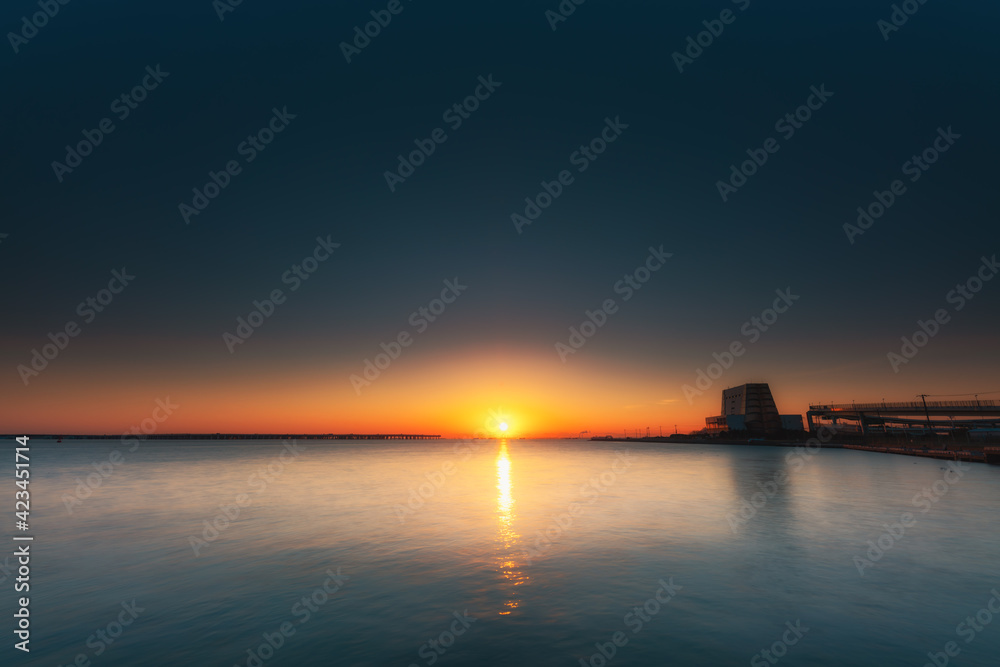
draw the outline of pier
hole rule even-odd
[[[116,440],[122,438],[136,438],[146,440],[287,440],[291,439],[300,440],[425,440],[440,439],[442,435],[418,434],[305,434],[193,434],[146,434],[104,435],[64,435],[42,434],[17,434],[17,436],[26,435],[30,438],[39,439],[64,439],[68,440],[85,439]],[[16,435],[5,435],[0,437],[13,439]]]

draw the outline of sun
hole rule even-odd
[[[501,422],[498,426],[498,427],[501,432],[505,432],[508,430],[509,426],[506,422]]]

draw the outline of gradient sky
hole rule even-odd
[[[1000,391],[997,375],[1000,280],[990,282],[958,313],[945,295],[1000,250],[996,197],[1000,136],[996,122],[1000,8],[993,2],[928,2],[885,41],[876,23],[893,13],[889,2],[822,4],[741,2],[586,2],[553,31],[544,13],[558,2],[410,3],[348,64],[339,45],[387,3],[243,2],[220,21],[210,0],[154,6],[125,2],[69,3],[17,51],[0,46],[3,209],[1,232],[0,432],[116,433],[138,423],[166,396],[180,407],[158,427],[161,432],[428,432],[459,436],[480,429],[492,409],[503,413],[519,435],[602,434],[637,428],[694,430],[718,410],[720,389],[750,381],[769,381],[782,413],[804,413],[809,403],[912,399],[916,395]],[[689,403],[682,389],[734,341],[750,342],[740,329],[787,288],[800,297],[709,389]],[[842,227],[895,179],[905,180],[907,192],[852,245]],[[895,373],[886,356],[940,307],[952,318],[914,358]],[[576,180],[519,235],[509,216],[566,168]],[[243,171],[187,225],[177,206],[234,158]],[[725,203],[715,184],[772,136],[781,148]],[[562,362],[554,347],[609,297],[620,307],[580,350]],[[449,138],[392,193],[383,174],[440,126]],[[222,337],[276,288],[288,299],[232,354]],[[680,74],[671,55],[728,7],[737,18]],[[60,183],[51,164],[108,116],[116,128]],[[349,379],[404,330],[414,341],[371,385],[356,393]],[[26,386],[17,369],[72,319],[81,332]],[[629,128],[582,174],[570,163],[570,155],[617,116]],[[941,126],[962,137],[914,184],[901,171],[903,163],[932,144]],[[296,118],[249,164],[236,147],[285,106]],[[626,303],[613,287],[661,245],[673,257]],[[136,279],[88,324],[76,309],[124,266]],[[408,319],[456,276],[468,289],[420,334]],[[822,84],[834,95],[787,141],[774,125]],[[342,245],[293,293],[281,276],[313,251],[319,236]],[[441,116],[489,75],[502,84],[457,130]],[[122,121],[109,106],[157,65],[170,74]],[[15,32],[38,5],[21,0],[3,4],[0,27]]]

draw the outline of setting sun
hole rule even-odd
[[[501,422],[498,427],[500,431],[505,432],[507,431],[509,427],[507,423],[505,422]]]

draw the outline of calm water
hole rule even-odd
[[[279,443],[145,442],[133,453],[119,442],[32,442],[31,657],[4,646],[5,664],[70,665],[81,653],[93,665],[557,665],[604,664],[596,643],[614,654],[609,665],[765,665],[764,651],[784,665],[921,665],[954,640],[952,665],[997,665],[1000,654],[1000,618],[985,610],[1000,582],[1000,468],[976,464],[951,474],[938,461],[830,449],[800,458],[782,448],[512,440],[505,443],[300,441],[297,453]],[[117,448],[124,458],[86,499],[76,497],[77,485]],[[886,530],[908,512],[914,515],[900,538],[885,536]],[[6,615],[15,607],[8,574],[0,599]],[[887,548],[876,561],[865,554],[879,537]],[[14,477],[7,462],[3,480]]]

